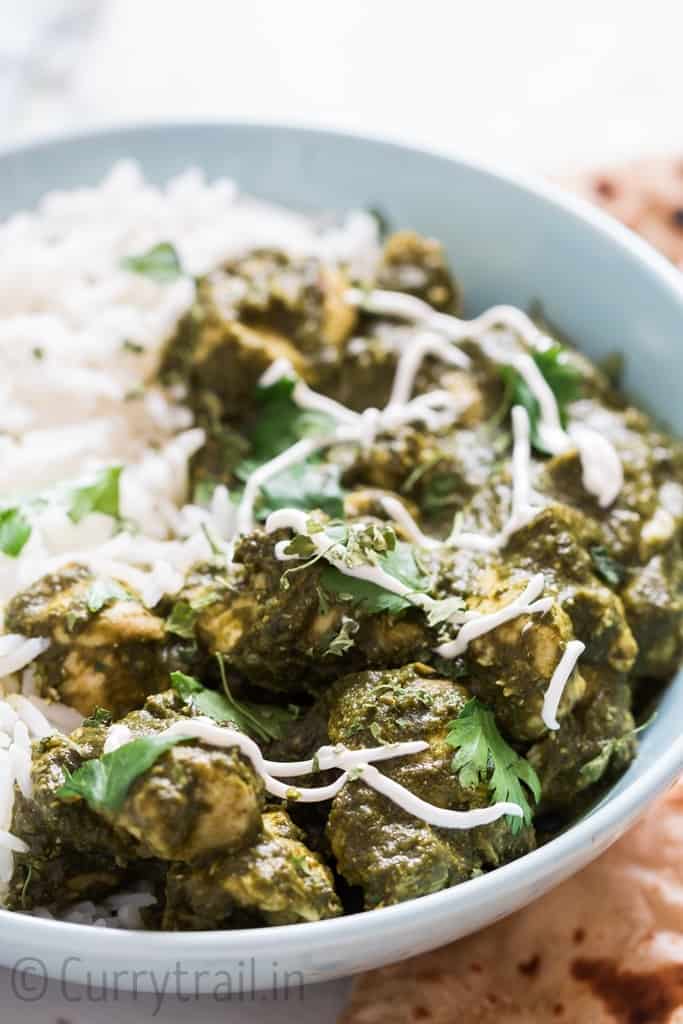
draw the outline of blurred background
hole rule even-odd
[[[646,5],[613,0],[575,0],[571,3],[434,0],[411,4],[387,0],[347,0],[339,5],[310,0],[287,3],[276,0],[192,0],[0,0],[0,112],[4,143],[118,122],[182,118],[276,120],[376,133],[521,168],[554,173],[621,158],[674,151],[683,133],[679,109],[683,75],[680,53],[683,6],[676,0],[652,0]]]

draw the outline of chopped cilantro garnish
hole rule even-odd
[[[86,604],[88,611],[94,614],[101,610],[102,608],[116,600],[127,600],[130,596],[128,592],[116,581],[109,579],[97,579],[90,587],[86,596]]]
[[[626,575],[626,568],[619,562],[610,555],[606,547],[602,545],[594,545],[589,548],[589,552],[596,575],[612,587],[618,587],[623,583]]]
[[[235,471],[239,479],[245,482],[253,471],[305,437],[332,434],[334,427],[333,421],[323,414],[301,410],[292,399],[295,381],[283,377],[271,385],[257,389],[259,412],[255,425],[249,436],[251,447],[249,458],[241,460]],[[308,511],[320,509],[330,516],[337,517],[343,514],[344,491],[340,483],[340,467],[321,461],[319,457],[312,457],[273,476],[262,488],[256,509],[257,518],[264,519],[273,511],[290,506]]]
[[[541,792],[541,785],[533,766],[508,745],[498,730],[493,713],[474,697],[464,707],[457,719],[450,722],[446,742],[456,750],[452,760],[452,768],[462,786],[468,790],[484,782],[489,788],[493,802],[508,801],[518,804],[523,811],[525,824],[530,824],[534,816],[530,800],[538,802]],[[521,829],[522,820],[511,816],[508,823],[515,834]]]
[[[165,625],[166,632],[172,633],[184,639],[192,640],[195,636],[195,628],[197,619],[201,611],[215,603],[219,600],[219,594],[216,590],[210,589],[205,593],[188,600],[182,599],[175,602],[167,619]]]
[[[436,626],[448,620],[459,613],[464,612],[465,608],[465,604],[462,598],[458,596],[454,596],[441,600],[434,601],[426,612],[429,626]]]
[[[537,350],[532,353],[535,362],[553,393],[556,399],[562,425],[566,426],[566,407],[581,395],[581,375],[578,369],[570,360],[566,349],[561,344],[556,343],[543,350]],[[510,366],[502,366],[500,371],[505,383],[510,405],[518,404],[523,406],[529,415],[532,445],[539,451],[547,453],[539,437],[537,428],[540,416],[540,410],[538,402],[517,370]]]
[[[20,507],[0,509],[0,551],[11,557],[18,557],[29,538],[32,530],[31,525]]]
[[[231,692],[227,680],[222,658],[217,656],[223,685],[223,692],[214,691],[203,686],[197,679],[182,672],[171,672],[172,686],[183,699],[194,706],[196,710],[220,723],[231,723],[247,734],[262,741],[281,739],[285,734],[288,727],[299,715],[299,709],[293,705],[282,707],[238,700]]]
[[[113,717],[110,711],[102,707],[97,706],[92,714],[83,720],[82,727],[108,726],[111,724]]]
[[[153,765],[167,751],[182,741],[182,737],[170,738],[147,736],[136,739],[101,757],[86,761],[72,774],[67,773],[66,780],[56,793],[58,798],[67,801],[83,798],[93,810],[114,812],[120,809],[132,784]]]
[[[347,616],[343,616],[341,622],[339,630],[330,642],[324,652],[323,656],[331,655],[340,657],[355,645],[354,635],[358,632],[359,627],[358,623],[352,618]]]
[[[175,247],[170,242],[161,242],[142,253],[124,258],[121,264],[124,269],[146,276],[160,283],[167,283],[175,280],[184,273]]]
[[[169,616],[166,620],[165,627],[166,632],[172,633],[185,639],[193,639],[195,635],[195,626],[198,613],[187,600],[180,600],[174,603]]]
[[[119,489],[120,477],[122,470],[122,466],[114,466],[103,469],[99,472],[92,483],[76,487],[71,491],[70,506],[68,513],[70,518],[74,523],[78,523],[86,516],[91,513],[97,512],[110,516],[115,519],[119,519]]]
[[[334,595],[339,599],[361,609],[367,614],[375,614],[385,612],[396,614],[410,607],[413,603],[408,598],[384,589],[374,583],[347,575],[334,566],[326,564],[321,572],[320,585],[323,591]],[[377,555],[374,564],[416,592],[425,592],[428,587],[429,581],[416,561],[413,546],[405,542],[397,541],[393,549]]]
[[[344,511],[344,493],[340,484],[341,468],[337,465],[310,460],[295,465],[267,481],[261,488],[261,495],[256,513],[259,519],[265,519],[271,512],[284,508],[295,508],[307,511],[319,509],[332,517],[340,517]]]

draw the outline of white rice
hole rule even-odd
[[[18,213],[0,227],[0,508],[13,504],[14,497],[49,493],[49,501],[30,510],[31,535],[17,558],[0,553],[0,606],[22,588],[73,559],[130,584],[150,608],[179,590],[188,567],[211,554],[206,532],[226,546],[235,529],[235,508],[225,487],[216,488],[209,510],[187,504],[187,462],[205,440],[179,394],[169,397],[147,382],[157,370],[165,342],[195,298],[193,277],[256,246],[279,247],[291,253],[348,261],[361,275],[370,270],[378,255],[377,223],[368,213],[352,213],[342,225],[317,223],[309,217],[243,197],[229,180],[207,183],[199,170],[189,170],[161,188],[146,183],[135,163],[119,163],[99,187],[49,194],[34,212]],[[76,728],[82,720],[74,709],[38,698],[31,663],[49,647],[49,640],[0,634],[0,884],[6,884],[12,874],[12,852],[22,848],[10,832],[15,788],[30,796],[31,741]],[[57,486],[121,464],[120,503],[122,516],[134,524],[134,533],[118,533],[111,517],[93,512],[76,524],[68,516],[69,505]],[[99,907],[87,902],[71,908],[68,920],[139,928],[141,907],[155,901],[149,887]],[[160,242],[172,242],[188,275],[164,285],[121,268],[123,258],[143,252]]]

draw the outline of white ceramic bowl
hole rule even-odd
[[[467,162],[363,138],[277,126],[194,124],[132,128],[36,145],[0,155],[0,217],[33,205],[45,191],[97,182],[118,158],[135,157],[152,180],[163,180],[195,163],[211,176],[228,175],[248,192],[297,206],[334,209],[380,206],[395,225],[415,228],[445,241],[471,315],[499,301],[526,306],[533,300],[594,358],[618,349],[626,355],[626,388],[679,432],[683,432],[683,409],[679,385],[683,372],[683,288],[679,274],[643,242],[589,206],[544,184],[522,182]],[[46,973],[75,983],[119,971],[118,988],[155,989],[171,971],[170,990],[208,991],[231,984],[233,991],[290,986],[342,976],[410,956],[482,928],[541,895],[604,851],[683,768],[683,691],[679,677],[664,695],[659,715],[643,737],[637,760],[602,802],[573,827],[536,852],[473,881],[402,905],[341,919],[293,926],[220,932],[155,934],[90,928],[0,912],[0,960],[6,965],[21,965],[39,988]]]

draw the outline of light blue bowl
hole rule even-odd
[[[683,373],[683,287],[679,273],[643,242],[593,208],[545,184],[523,182],[468,162],[364,138],[276,126],[228,124],[183,124],[124,129],[32,146],[0,155],[0,217],[34,205],[45,191],[95,183],[123,156],[138,159],[150,179],[160,182],[196,163],[211,177],[230,175],[246,192],[312,210],[380,206],[394,224],[437,236],[446,243],[471,316],[493,303],[508,302],[524,307],[540,299],[547,315],[596,359],[618,349],[626,355],[626,388],[677,432],[683,433],[680,383]],[[664,696],[658,717],[643,737],[636,762],[602,802],[568,831],[534,853],[478,879],[402,905],[334,921],[246,931],[149,935],[64,924],[0,912],[0,962],[11,965],[24,956],[39,957],[53,977],[61,974],[65,955],[74,958],[67,966],[68,981],[87,981],[87,972],[156,970],[158,978],[178,964],[189,973],[180,985],[211,992],[228,971],[236,988],[283,986],[287,972],[301,972],[307,982],[343,976],[427,950],[485,926],[541,895],[604,851],[683,769],[683,692],[680,676]],[[153,988],[152,980],[140,977],[138,988]],[[121,975],[118,987],[134,985]]]

